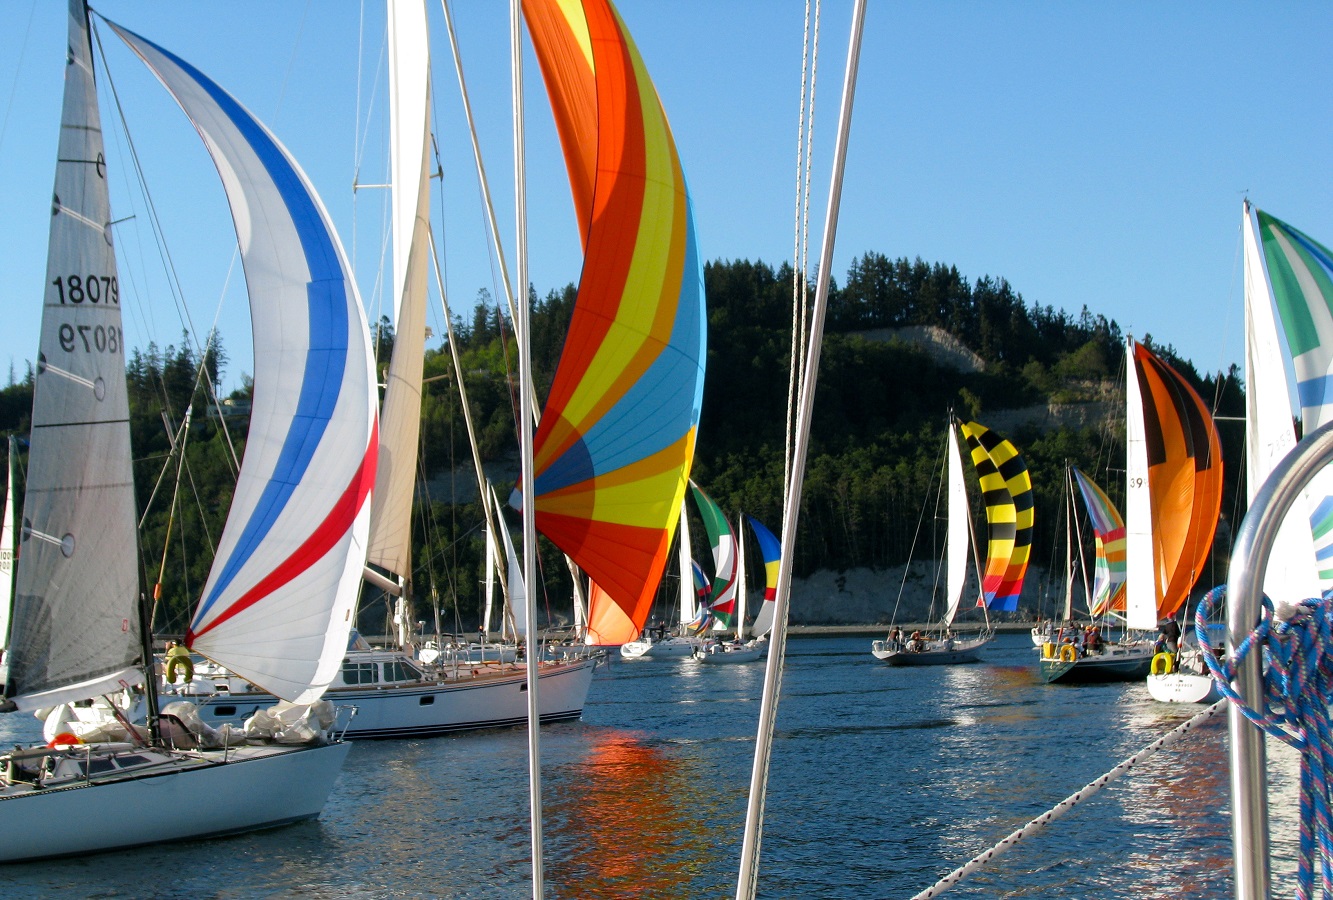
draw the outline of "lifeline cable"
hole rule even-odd
[[[1333,700],[1333,591],[1320,598],[1287,605],[1276,611],[1267,596],[1262,599],[1262,613],[1258,626],[1243,639],[1226,661],[1218,661],[1206,635],[1207,614],[1226,594],[1225,584],[1210,591],[1196,609],[1196,629],[1207,666],[1225,698],[1235,704],[1243,716],[1265,732],[1301,752],[1299,853],[1296,898],[1306,900],[1312,896],[1315,856],[1318,851],[1321,881],[1321,897],[1333,898],[1333,826],[1330,814],[1330,772],[1333,768],[1333,727],[1329,707]],[[1263,710],[1247,707],[1231,684],[1240,665],[1257,648],[1262,648],[1266,665],[1263,680]]]
[[[1032,820],[962,866],[942,878],[929,888],[915,895],[911,900],[924,900],[936,897],[1016,844],[1023,838],[1037,833],[1050,823],[1158,751],[1173,744],[1191,730],[1221,712],[1227,703],[1226,699],[1218,701],[1175,728],[1078,791],[1063,800],[1050,810]]]

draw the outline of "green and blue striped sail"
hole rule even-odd
[[[1333,419],[1333,251],[1298,229],[1251,206],[1252,223],[1261,244],[1266,279],[1292,364],[1303,431],[1305,435]],[[1314,504],[1310,517],[1321,583],[1327,589],[1333,582],[1333,492],[1325,490]]]

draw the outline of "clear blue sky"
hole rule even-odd
[[[1242,360],[1239,234],[1241,196],[1326,243],[1333,243],[1333,142],[1327,86],[1333,83],[1333,5],[1317,3],[872,2],[868,14],[834,272],[840,280],[852,258],[868,251],[955,264],[966,278],[1004,277],[1031,303],[1103,313],[1137,336],[1149,333],[1211,371]],[[384,191],[351,189],[358,158],[364,183],[384,181],[383,5],[342,0],[168,4],[102,0],[99,11],[189,59],[233,93],[276,132],[312,177],[354,258],[364,302],[373,315],[384,309],[379,265]],[[785,0],[623,0],[619,5],[664,101],[692,190],[705,259],[760,259],[775,265],[791,258],[796,145],[804,3]],[[0,34],[0,169],[5,181],[0,274],[6,326],[0,330],[0,365],[21,374],[36,348],[65,46],[64,4],[58,0],[9,0]],[[103,28],[113,81],[119,92],[195,327],[218,321],[231,359],[229,384],[250,368],[248,316],[220,185],[196,135],[141,65]],[[439,5],[431,3],[437,128],[445,165],[442,239],[453,307],[467,319],[480,287],[499,295]],[[116,217],[121,271],[130,346],[178,343],[183,321],[165,285],[143,198],[137,195],[113,107],[103,102]],[[527,80],[531,278],[540,294],[577,279],[581,257],[564,173],[537,68],[529,59]],[[454,13],[499,214],[513,221],[507,16],[499,0],[457,0]],[[817,259],[852,0],[826,0],[821,34],[811,260]],[[503,233],[512,259],[512,224]]]

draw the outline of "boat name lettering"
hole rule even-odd
[[[117,326],[89,325],[81,325],[75,326],[69,323],[62,323],[59,329],[59,339],[62,349],[68,353],[73,353],[81,346],[84,353],[119,353],[123,344],[121,331]]]
[[[77,275],[68,275],[55,278],[52,283],[58,289],[60,305],[71,304],[77,305],[86,302],[93,304],[104,303],[119,305],[118,280],[116,275],[89,275],[85,277]]]

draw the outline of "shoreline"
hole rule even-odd
[[[849,624],[847,625],[788,625],[787,633],[793,636],[804,636],[874,634],[884,634],[893,626],[889,624]],[[1034,623],[1030,622],[1004,622],[992,624],[992,629],[997,633],[1025,633],[1030,631]],[[984,628],[984,623],[975,622],[959,623],[955,622],[952,630],[959,635]],[[938,627],[938,623],[902,623],[897,626],[908,633],[917,630],[928,631]]]

